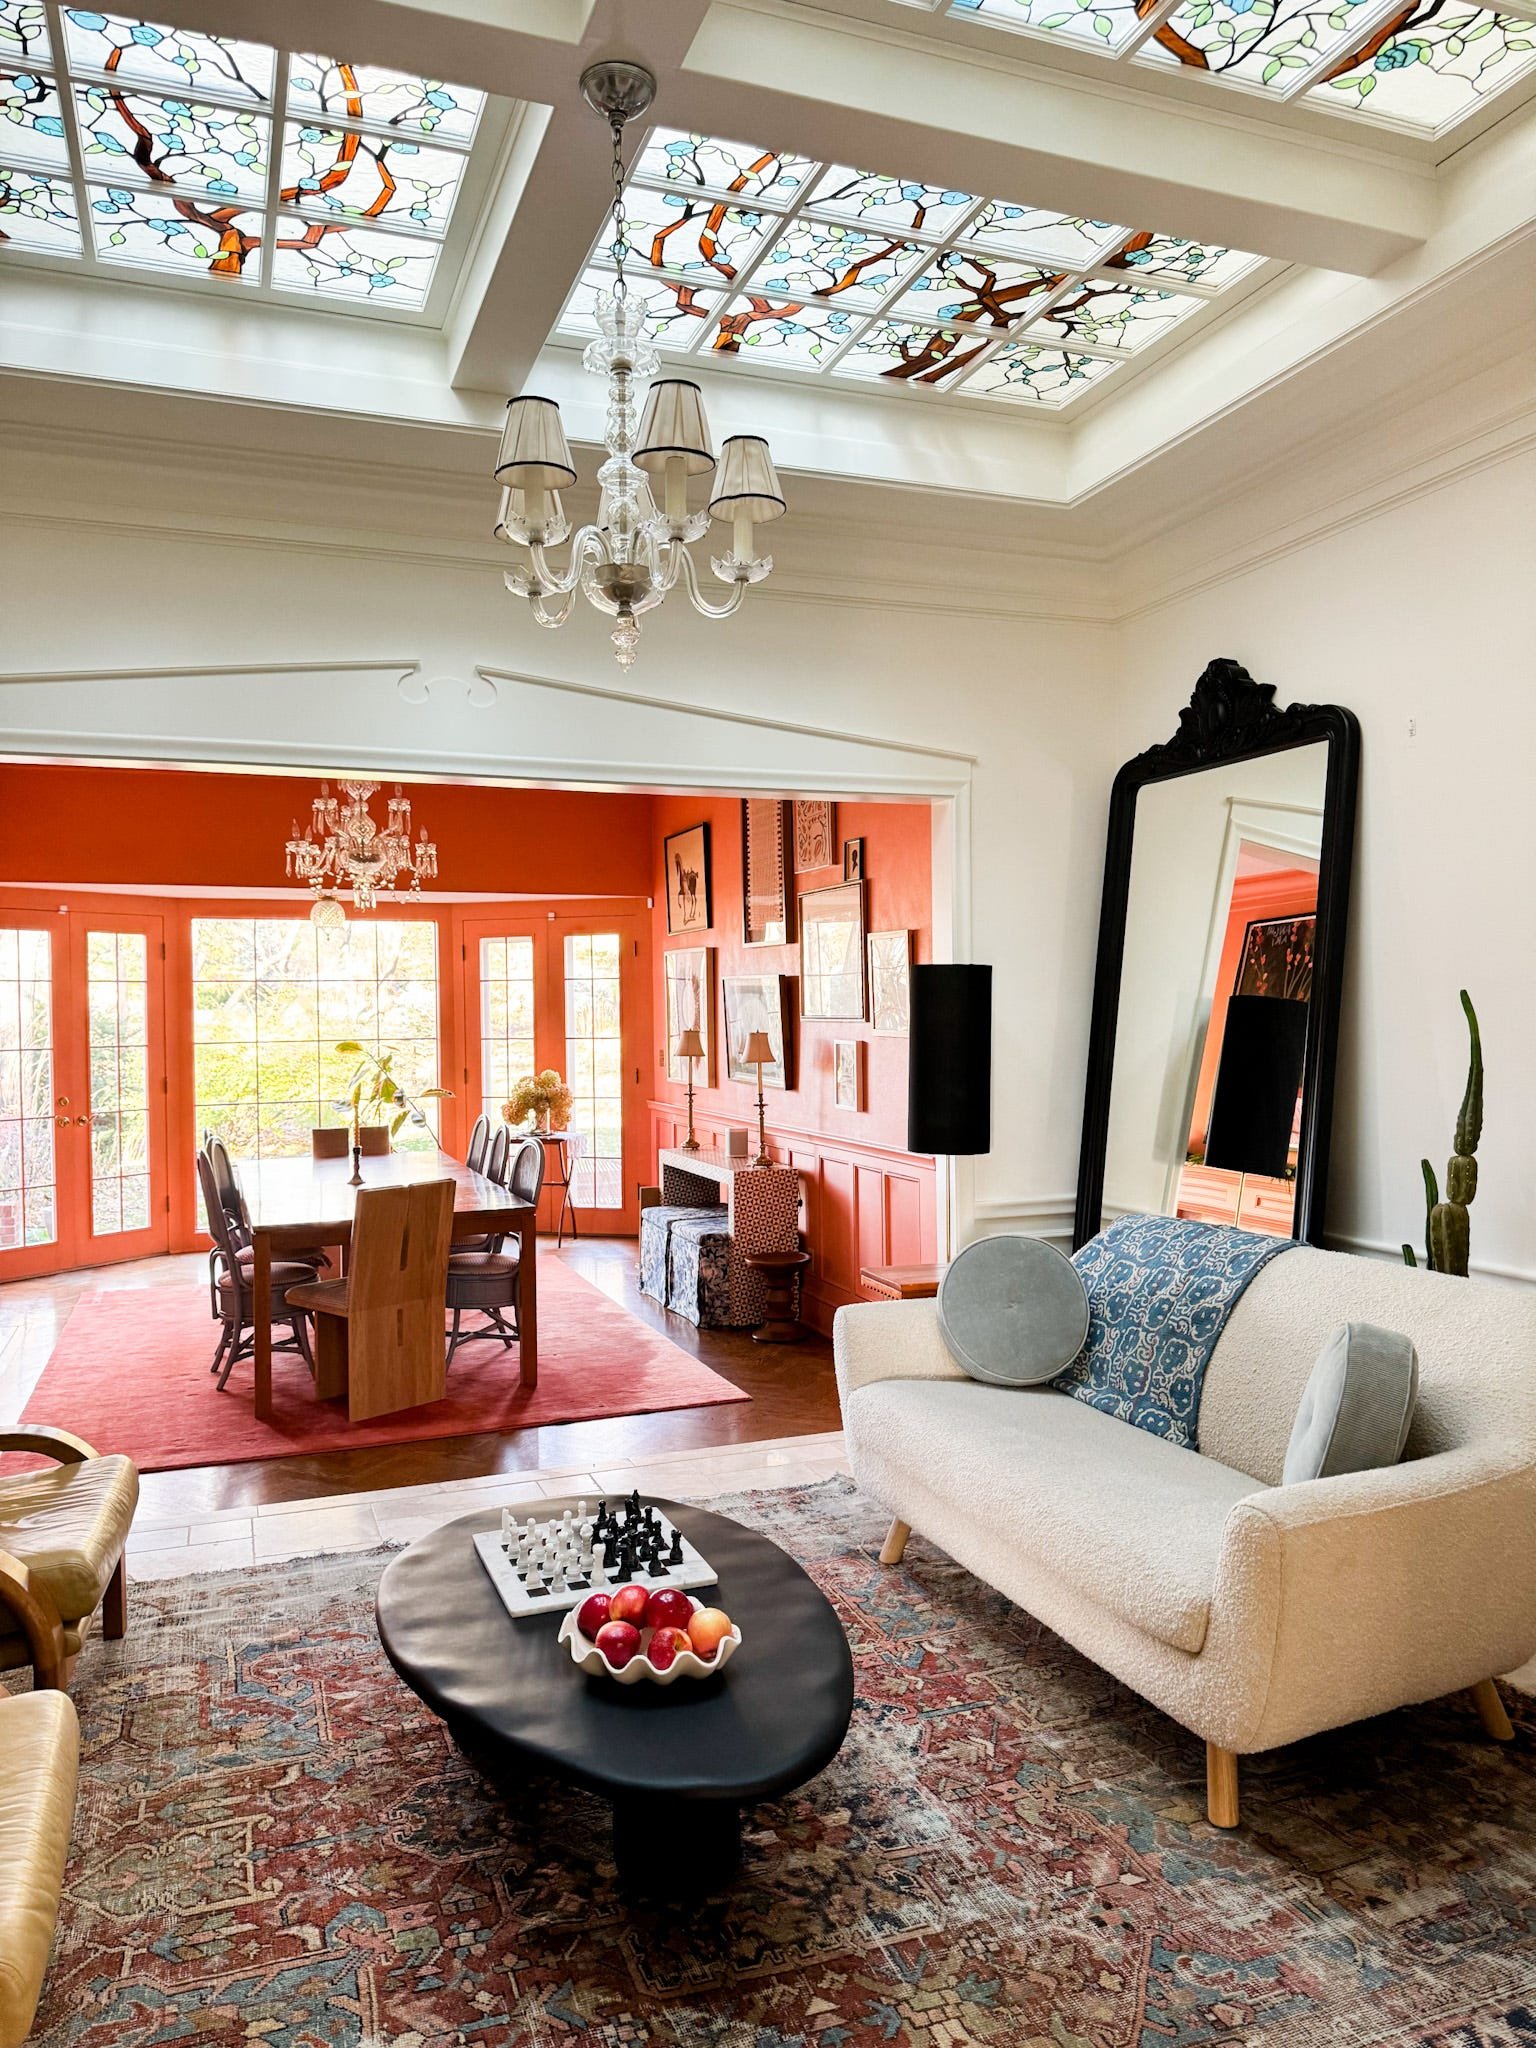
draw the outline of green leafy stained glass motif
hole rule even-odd
[[[286,128],[280,177],[284,204],[358,220],[386,221],[423,233],[442,234],[451,214],[466,159],[456,153],[424,147],[408,137],[376,137],[349,130],[291,124]]]
[[[1086,266],[1125,235],[1125,230],[1110,224],[1015,203],[992,200],[986,203],[961,237],[962,242],[983,244],[990,250],[1026,257],[1065,269]]]
[[[73,190],[68,181],[34,170],[0,165],[0,247],[8,243],[18,248],[40,250],[59,255],[79,255],[81,248],[81,236]]]
[[[890,177],[835,165],[827,168],[812,190],[809,204],[818,212],[858,221],[883,233],[899,237],[913,232],[936,238],[952,234],[976,202],[973,195],[913,180]]]
[[[893,314],[1006,328],[1015,324],[1066,278],[1066,271],[1047,271],[1040,266],[960,248],[943,253],[901,294],[892,307]]]
[[[1309,103],[1362,109],[1379,118],[1430,132],[1458,121],[1481,100],[1517,81],[1536,61],[1536,23],[1511,15],[1432,0],[1428,5],[1402,8],[1387,19],[1346,62],[1334,62],[1306,96]]]
[[[811,159],[692,133],[660,128],[653,131],[632,170],[633,178],[698,188],[784,208],[794,203],[807,176],[816,167]]]
[[[1141,16],[1133,0],[951,0],[949,11],[954,18],[982,21],[991,26],[1038,32],[1110,51],[1122,47],[1139,25]]]
[[[51,53],[46,11],[40,0],[0,0],[0,63],[10,64],[18,61],[47,62]]]
[[[1159,337],[1182,318],[1199,309],[1201,300],[1136,285],[1085,279],[1074,283],[1030,329],[1031,339],[1045,336],[1131,354]]]
[[[41,73],[20,70],[0,73],[0,146],[10,158],[44,166],[68,168],[68,149],[60,98],[55,82]]]
[[[1328,53],[1357,45],[1375,7],[1372,0],[1254,0],[1184,0],[1136,54],[1136,61],[1167,65],[1179,64],[1274,92],[1285,92]]]
[[[276,57],[270,47],[234,39],[197,33],[67,6],[62,12],[71,67],[107,73],[116,79],[162,90],[196,90],[254,103],[271,100]]]
[[[872,307],[883,300],[902,277],[912,271],[924,252],[919,245],[893,239],[880,230],[851,223],[821,222],[802,217],[788,224],[772,245],[752,280],[754,288],[791,297],[822,296]]]
[[[742,208],[686,190],[660,190],[631,186],[626,193],[624,211],[626,236],[633,256],[643,264],[702,283],[730,284],[779,224],[778,217],[749,207]],[[593,261],[611,260],[611,223],[601,233]]]
[[[271,282],[275,288],[382,305],[391,310],[411,310],[425,304],[439,252],[438,243],[375,230],[364,224],[337,224],[284,217],[278,224],[273,243]]]
[[[1104,261],[1104,268],[1134,272],[1137,276],[1188,282],[1220,290],[1253,268],[1262,259],[1247,252],[1148,232],[1132,236],[1123,248]]]
[[[893,319],[883,319],[873,322],[835,366],[834,374],[853,378],[882,379],[928,387],[944,385],[977,360],[987,345],[987,337],[963,330],[921,327]]]
[[[753,293],[734,299],[728,305],[706,347],[712,356],[739,356],[789,368],[814,370],[826,365],[859,324],[856,316],[841,308],[804,305],[793,301],[779,303]]]
[[[259,276],[261,215],[246,204],[160,190],[143,191],[121,186],[87,187],[95,252],[101,260],[187,274],[197,273],[250,282]]]
[[[374,66],[344,63],[329,57],[305,53],[290,58],[289,102],[292,112],[386,126],[422,136],[468,143],[473,137],[486,99],[483,92]]]
[[[1090,385],[1118,367],[1114,361],[1026,343],[1007,343],[989,355],[969,379],[965,388],[969,395],[1060,408],[1082,396]]]
[[[196,102],[164,99],[119,87],[93,83],[74,86],[82,156],[88,176],[142,178],[200,189],[224,199],[261,198],[267,176],[270,127],[268,118],[243,109],[228,109]]]
[[[629,298],[643,303],[645,311],[644,330],[646,338],[657,345],[686,349],[713,317],[722,296],[716,291],[704,291],[690,282],[629,277]],[[613,278],[611,270],[593,267],[584,273],[560,317],[559,330],[578,338],[590,338],[598,333],[594,310],[597,299],[611,291]]]

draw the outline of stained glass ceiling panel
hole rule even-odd
[[[833,164],[822,165],[747,144],[658,129],[639,148],[624,195],[629,290],[644,306],[647,337],[665,353],[706,357],[719,365],[1052,408],[1072,403],[1124,361],[1202,312],[1262,260],[1251,254]],[[613,283],[613,228],[606,222],[557,324],[556,335],[577,343],[597,333],[596,301]]]
[[[1219,86],[1236,86],[1273,101],[1290,101],[1423,134],[1445,134],[1495,95],[1529,77],[1536,60],[1536,0],[1515,0],[1515,11],[1497,11],[1460,0],[898,0],[951,19],[1097,51],[1108,61],[1156,67]]]
[[[0,0],[0,161],[0,248],[59,255],[232,288],[418,313],[431,293],[485,103],[481,92],[312,53],[285,58],[268,46],[81,8],[46,9],[35,0]]]

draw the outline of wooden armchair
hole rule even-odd
[[[18,1424],[0,1430],[0,1450],[36,1453],[55,1459],[54,1469],[0,1477],[0,1671],[31,1666],[34,1689],[67,1689],[92,1615],[101,1608],[103,1636],[115,1640],[126,1634],[127,1610],[124,1547],[138,1499],[138,1472],[129,1458],[103,1455],[69,1431]]]

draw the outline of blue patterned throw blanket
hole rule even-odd
[[[1071,1396],[1185,1448],[1197,1448],[1199,1408],[1205,1371],[1231,1310],[1251,1280],[1272,1258],[1293,1247],[1290,1239],[1163,1216],[1133,1216],[1117,1220],[1073,1256],[1089,1297],[1090,1323],[1085,1347],[1053,1384]]]

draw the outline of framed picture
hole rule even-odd
[[[865,929],[863,883],[847,882],[800,894],[801,1013],[807,1017],[844,1020],[863,1019],[865,1012]]]
[[[908,1036],[910,1028],[911,936],[907,930],[871,932],[868,937],[869,1013],[872,1030],[879,1035]]]
[[[862,881],[864,877],[864,837],[845,839],[843,845],[843,877],[845,881]]]
[[[712,912],[709,826],[706,822],[669,836],[664,840],[668,935],[701,933],[712,928]]]
[[[693,1063],[693,1077],[697,1087],[714,1087],[716,1076],[715,1036],[713,1026],[714,948],[692,947],[664,951],[667,1075],[670,1080],[685,1086],[689,1078],[689,1063],[674,1052],[680,1033],[689,1026],[699,1030],[706,1054]]]
[[[789,872],[789,837],[792,830],[792,805],[775,799],[747,799],[742,802],[743,844],[743,938],[746,945],[784,945],[792,939],[792,894]]]
[[[835,1099],[838,1110],[861,1111],[865,1108],[864,1092],[863,1045],[859,1040],[838,1040],[833,1043]]]
[[[836,859],[835,821],[835,804],[829,800],[796,801],[793,806],[794,840],[794,866],[797,871],[808,871],[834,866]]]
[[[763,1089],[787,1089],[790,1085],[790,1046],[789,1009],[786,977],[774,974],[723,977],[724,1005],[728,1079],[756,1086],[757,1069],[742,1056],[752,1032],[765,1031],[776,1056],[773,1063],[763,1065]]]
[[[1316,915],[1309,913],[1292,917],[1252,921],[1247,925],[1235,990],[1236,994],[1273,996],[1305,1002],[1311,999]]]

